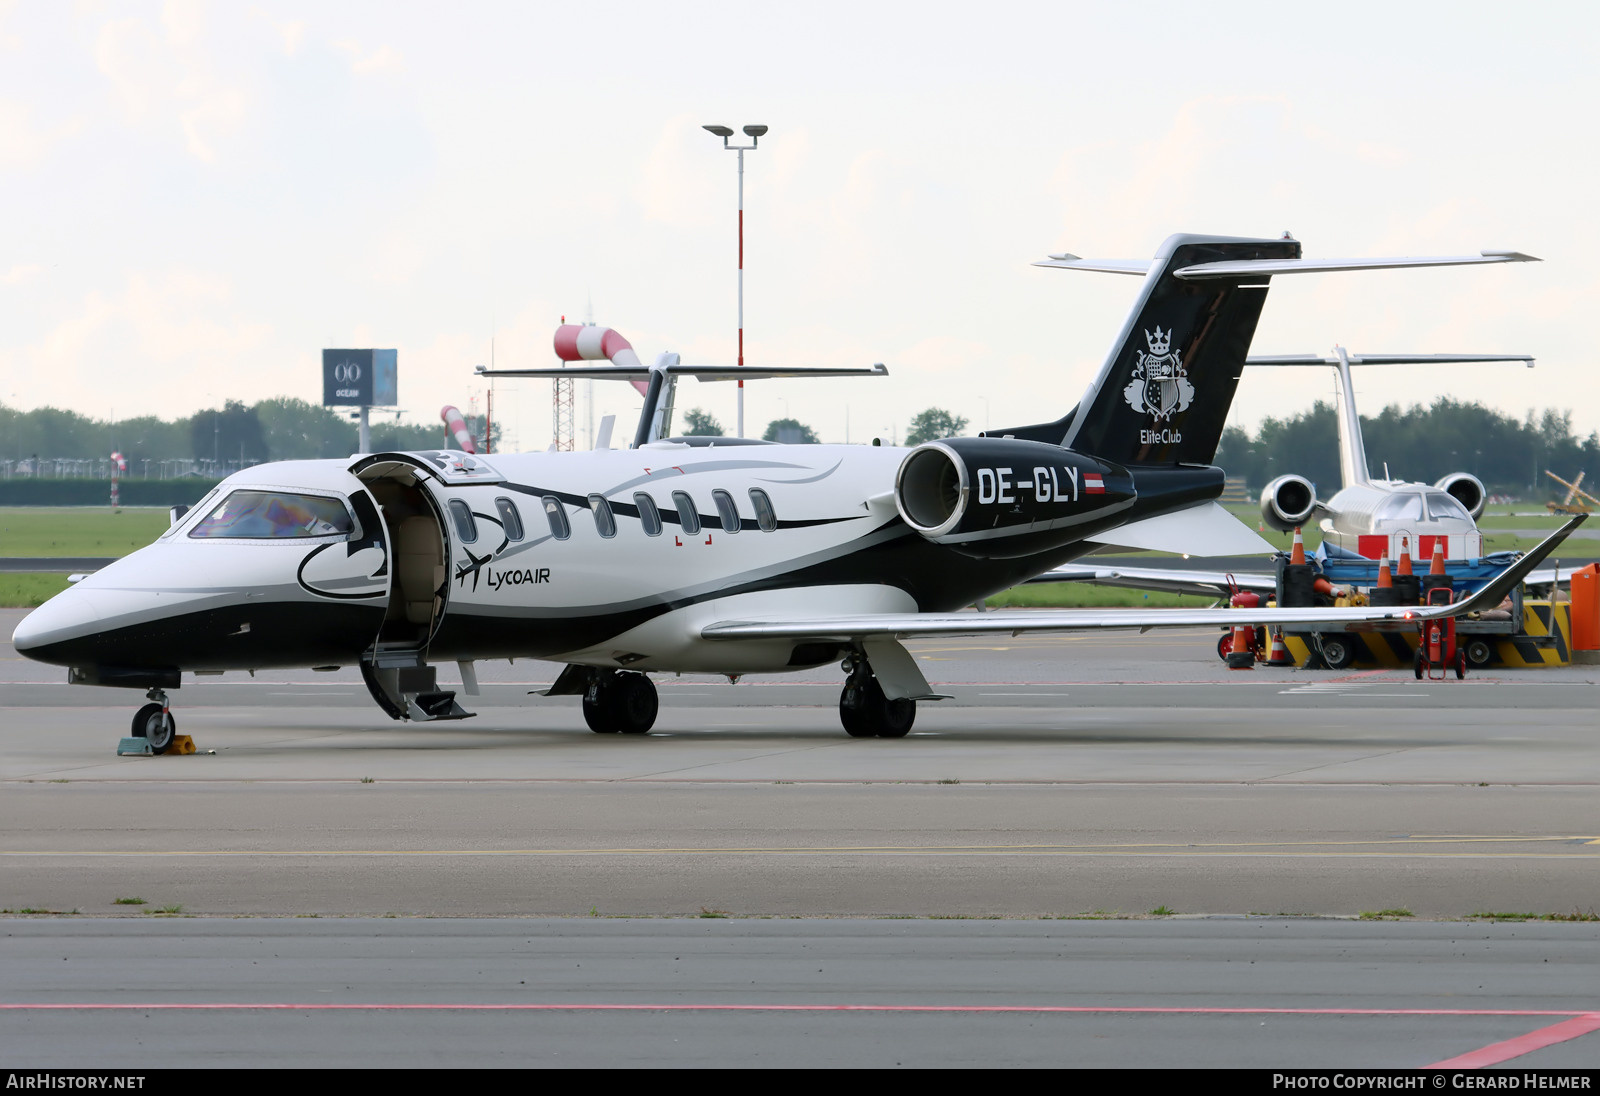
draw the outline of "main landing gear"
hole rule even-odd
[[[583,714],[590,729],[596,733],[645,734],[650,730],[658,714],[658,696],[654,684],[645,674],[631,671],[605,671],[594,674],[582,700]]]
[[[896,738],[903,737],[911,730],[916,714],[916,700],[908,698],[889,700],[865,659],[853,655],[842,664],[848,675],[839,702],[840,720],[847,734],[852,737],[873,737]]]
[[[172,745],[176,735],[176,724],[170,710],[167,694],[158,687],[153,687],[145,694],[150,702],[140,708],[133,718],[130,735],[137,738],[144,738],[149,745],[151,753],[158,755],[165,753]]]

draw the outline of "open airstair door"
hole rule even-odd
[[[395,720],[425,721],[466,718],[471,715],[455,701],[455,693],[438,687],[437,668],[427,662],[427,650],[443,619],[449,596],[447,561],[450,555],[449,534],[437,488],[449,481],[451,471],[467,473],[469,483],[486,474],[482,468],[464,469],[454,453],[388,453],[364,457],[350,467],[379,505],[387,535],[392,576],[388,605],[379,634],[361,658],[361,672],[374,701]]]

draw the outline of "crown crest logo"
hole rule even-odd
[[[1162,329],[1158,324],[1153,331],[1145,329],[1144,334],[1149,352],[1136,351],[1129,382],[1123,392],[1124,399],[1134,411],[1151,415],[1155,423],[1175,421],[1173,417],[1187,410],[1195,397],[1195,389],[1188,377],[1181,351],[1173,350],[1175,328]]]

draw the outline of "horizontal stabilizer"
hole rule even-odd
[[[654,371],[672,376],[691,376],[701,381],[715,381],[816,378],[862,376],[888,376],[885,364],[876,363],[869,367],[763,367],[741,366],[701,366],[680,364],[648,366],[592,366],[546,367],[519,369],[490,369],[480,366],[475,369],[476,375],[492,377],[565,377],[590,379],[640,380],[649,378]]]
[[[1530,355],[1507,355],[1485,354],[1464,355],[1452,354],[1414,354],[1408,355],[1386,354],[1348,354],[1349,365],[1409,365],[1462,364],[1521,361],[1533,369],[1536,360]],[[1249,366],[1339,366],[1339,358],[1335,356],[1303,355],[1274,355],[1270,356],[1250,356],[1244,363]]]
[[[1270,554],[1277,550],[1217,503],[1211,503],[1126,524],[1106,531],[1090,539],[1098,543],[1138,549],[1204,556]]]
[[[1171,271],[1172,276],[1182,281],[1195,281],[1302,273],[1316,273],[1358,270],[1376,270],[1543,261],[1536,257],[1513,251],[1484,251],[1474,256],[1439,256],[1311,259],[1251,259],[1208,262],[1184,266]],[[1042,267],[1112,273],[1145,275],[1151,271],[1152,263],[1144,260],[1088,260],[1063,252],[1033,264]]]

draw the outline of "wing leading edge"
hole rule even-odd
[[[1155,628],[1231,625],[1241,621],[1239,610],[1223,609],[1045,610],[1018,612],[934,614],[871,614],[777,621],[740,620],[718,621],[702,627],[700,635],[707,640],[785,639],[860,642],[873,637],[906,638],[1083,631],[1135,627],[1144,630]],[[1587,518],[1579,514],[1471,596],[1448,606],[1371,608],[1286,608],[1250,610],[1249,622],[1258,625],[1333,624],[1351,631],[1411,629],[1424,620],[1459,616],[1496,607]]]

